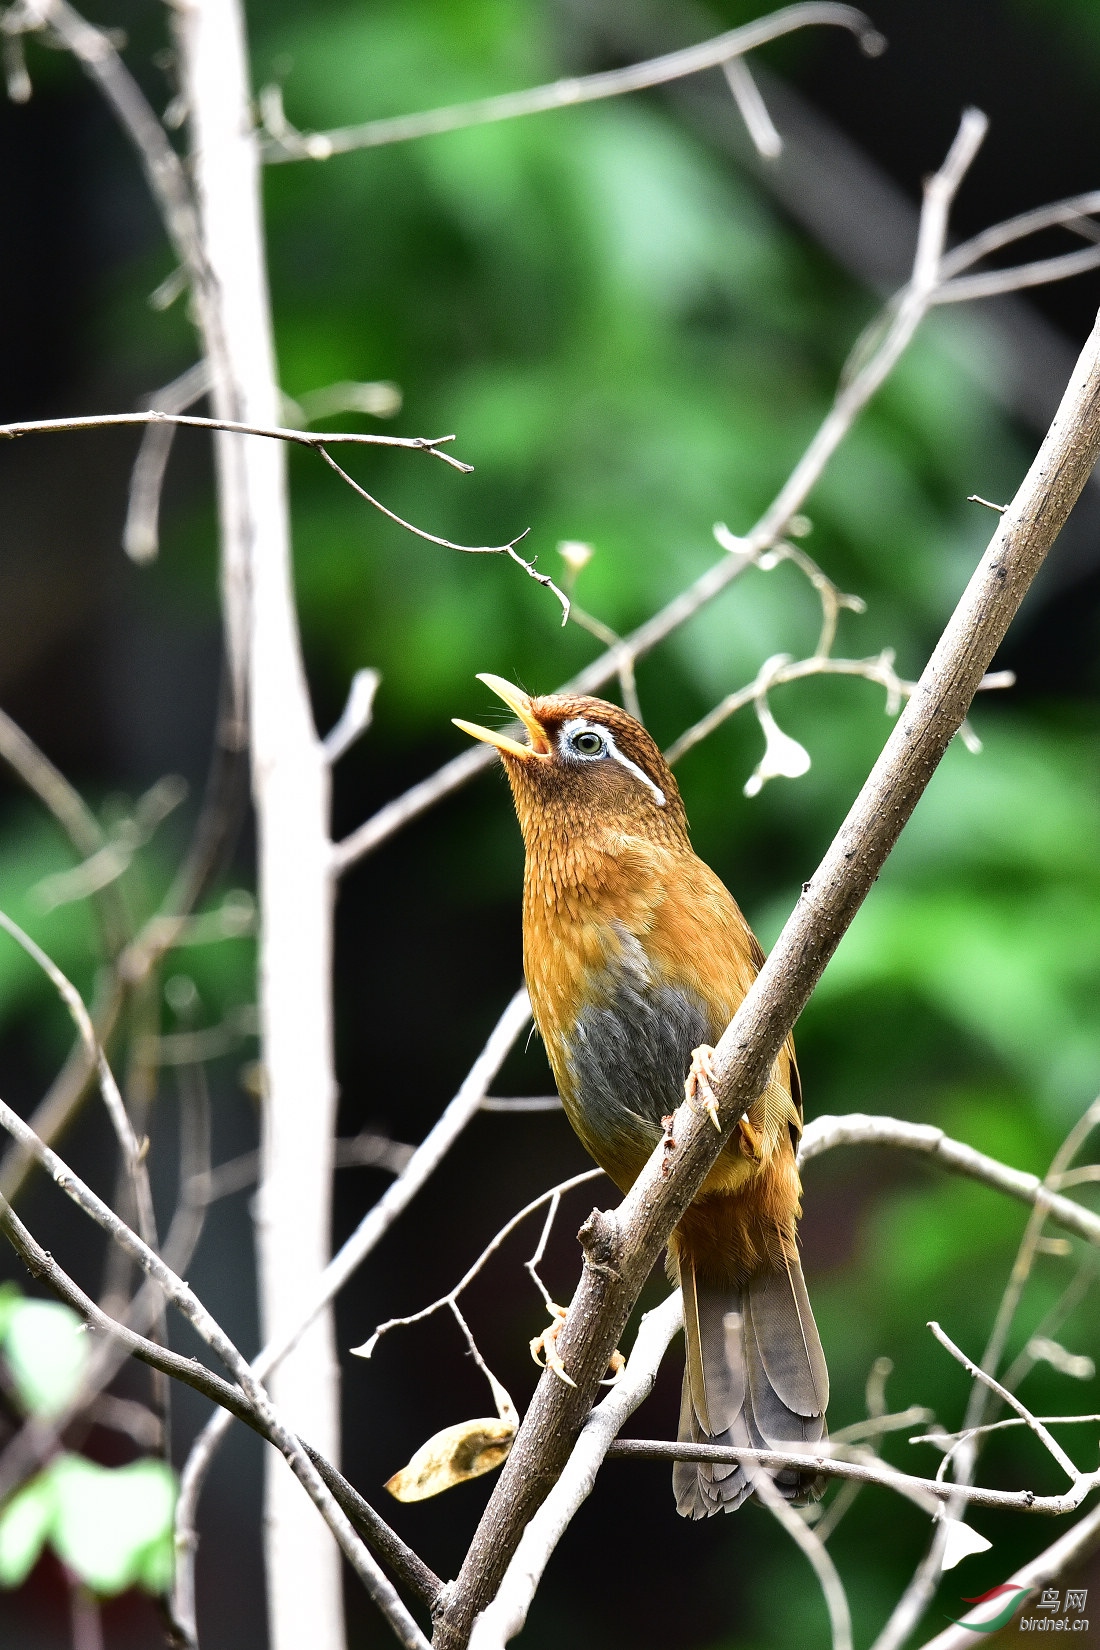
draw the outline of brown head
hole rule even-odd
[[[519,719],[530,740],[526,745],[504,734],[455,718],[458,728],[499,749],[510,782],[521,827],[528,849],[548,838],[566,841],[617,831],[678,846],[687,844],[687,820],[677,784],[657,745],[639,722],[618,706],[593,697],[564,694],[533,698],[494,674],[479,675]]]

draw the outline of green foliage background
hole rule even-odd
[[[280,372],[291,397],[340,379],[394,379],[405,393],[399,433],[457,432],[456,452],[477,466],[467,479],[412,455],[355,456],[349,467],[397,512],[460,542],[499,542],[526,525],[540,566],[558,576],[557,541],[582,538],[597,549],[577,588],[583,605],[620,631],[640,621],[717,558],[712,522],[744,530],[778,489],[825,409],[842,363],[875,303],[784,221],[765,195],[654,99],[640,97],[331,160],[269,169],[266,183]],[[1100,1084],[1100,826],[1095,703],[1040,696],[1021,688],[976,708],[983,755],[953,747],[798,1030],[809,1112],[878,1110],[933,1123],[1019,1167],[1039,1172]],[[555,601],[503,559],[461,557],[411,538],[370,511],[306,453],[291,452],[296,566],[305,643],[318,707],[334,713],[353,670],[370,663],[383,672],[374,730],[347,763],[365,793],[373,764],[414,777],[463,745],[447,719],[488,711],[474,672],[488,669],[546,691],[593,655],[595,643],[575,626],[562,631]],[[811,497],[809,551],[868,611],[843,615],[838,652],[865,656],[893,646],[903,675],[916,675],[989,535],[990,518],[966,496],[1009,497],[1027,464],[1031,444],[1004,420],[989,389],[1003,369],[970,316],[934,315]],[[971,1353],[982,1347],[1023,1226],[1023,1212],[985,1191],[877,1158],[839,1155],[809,1172],[808,1271],[833,1374],[835,1424],[857,1419],[872,1359],[894,1358],[891,1404],[929,1403],[948,1427],[960,1417],[966,1381],[931,1344],[924,1321],[936,1316]],[[279,1],[252,15],[255,80],[282,79],[290,118],[309,129],[550,80],[569,66],[560,29],[536,0],[449,0],[294,7]],[[768,945],[889,731],[879,691],[862,682],[809,682],[774,694],[776,716],[813,754],[811,773],[746,802],[741,792],[762,745],[751,713],[726,727],[680,767],[698,850],[720,870]],[[748,575],[638,671],[642,703],[656,738],[667,741],[775,651],[808,652],[817,631],[816,600],[788,567]],[[820,1608],[802,1562],[761,1519],[742,1515],[715,1535],[738,1577],[739,1613],[683,1642],[734,1647],[824,1641]],[[920,1549],[922,1522],[905,1503],[865,1494],[834,1541],[863,1637],[879,1621]],[[146,250],[102,299],[97,347],[152,385],[188,365],[193,349],[185,316],[144,310],[140,296],[169,271],[165,253]],[[485,788],[447,861],[470,915],[518,899],[519,852],[502,787]],[[162,562],[144,577],[157,602],[210,611],[213,509],[196,488],[169,515]],[[945,1600],[993,1586],[1049,1527],[975,1515],[996,1548],[947,1579]],[[5,889],[22,892],[59,861],[45,829],[24,812],[7,822],[0,867]],[[85,915],[16,911],[87,985]],[[1099,1393],[1039,1367],[1025,1394],[1042,1411],[1100,1410]],[[0,1015],[12,1021],[35,1003],[62,1025],[29,967],[0,956]],[[1012,1355],[1070,1275],[1072,1259],[1043,1257],[1010,1348]],[[1018,1440],[990,1452],[993,1481],[1054,1488],[1048,1466]],[[251,989],[239,946],[202,981],[210,1018]],[[588,1643],[561,1586],[530,1642]],[[1032,2],[1078,40],[1096,33],[1089,6]],[[1064,1330],[1070,1350],[1100,1355],[1094,1309],[1086,1302]],[[893,1460],[929,1468],[935,1455],[888,1443]]]

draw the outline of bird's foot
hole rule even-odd
[[[535,1362],[541,1367],[548,1369],[567,1385],[576,1388],[576,1383],[568,1373],[556,1348],[556,1342],[564,1327],[568,1316],[567,1309],[550,1302],[548,1307],[553,1319],[548,1328],[530,1342],[530,1349]],[[600,1384],[612,1385],[616,1383],[627,1365],[624,1356],[617,1347],[611,1355],[608,1366],[611,1377]]]
[[[701,1045],[692,1052],[690,1068],[685,1081],[685,1099],[697,1111],[696,1099],[701,1097],[702,1107],[718,1132],[722,1133],[722,1126],[719,1120],[713,1085],[713,1065],[714,1049],[709,1045]]]
[[[531,1355],[536,1363],[552,1372],[566,1385],[574,1388],[577,1384],[567,1372],[555,1346],[567,1319],[567,1309],[551,1302],[547,1304],[553,1320],[547,1328],[530,1342]]]
[[[753,1126],[747,1114],[738,1121],[738,1136],[739,1146],[742,1154],[758,1165],[763,1161],[764,1149],[764,1134]]]

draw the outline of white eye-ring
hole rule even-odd
[[[610,731],[600,724],[577,718],[564,724],[559,735],[559,749],[565,760],[590,762],[606,758],[613,759],[644,784],[660,808],[666,805],[665,794],[641,767],[620,751]]]
[[[569,741],[572,752],[585,758],[590,759],[603,756],[606,750],[604,737],[593,728],[583,727],[572,734]]]

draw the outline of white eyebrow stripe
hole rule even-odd
[[[607,753],[647,787],[660,807],[666,807],[666,795],[641,767],[621,752],[610,730],[603,724],[578,718],[565,724],[561,734],[561,745],[566,748],[576,732],[584,730],[596,732],[606,741]],[[572,760],[591,760],[571,751],[569,755]]]
[[[627,757],[619,750],[615,741],[610,732],[605,730],[610,754],[625,768],[632,773],[645,784],[652,793],[658,805],[662,807],[666,806],[666,798],[664,793],[646,773],[640,766]]]

